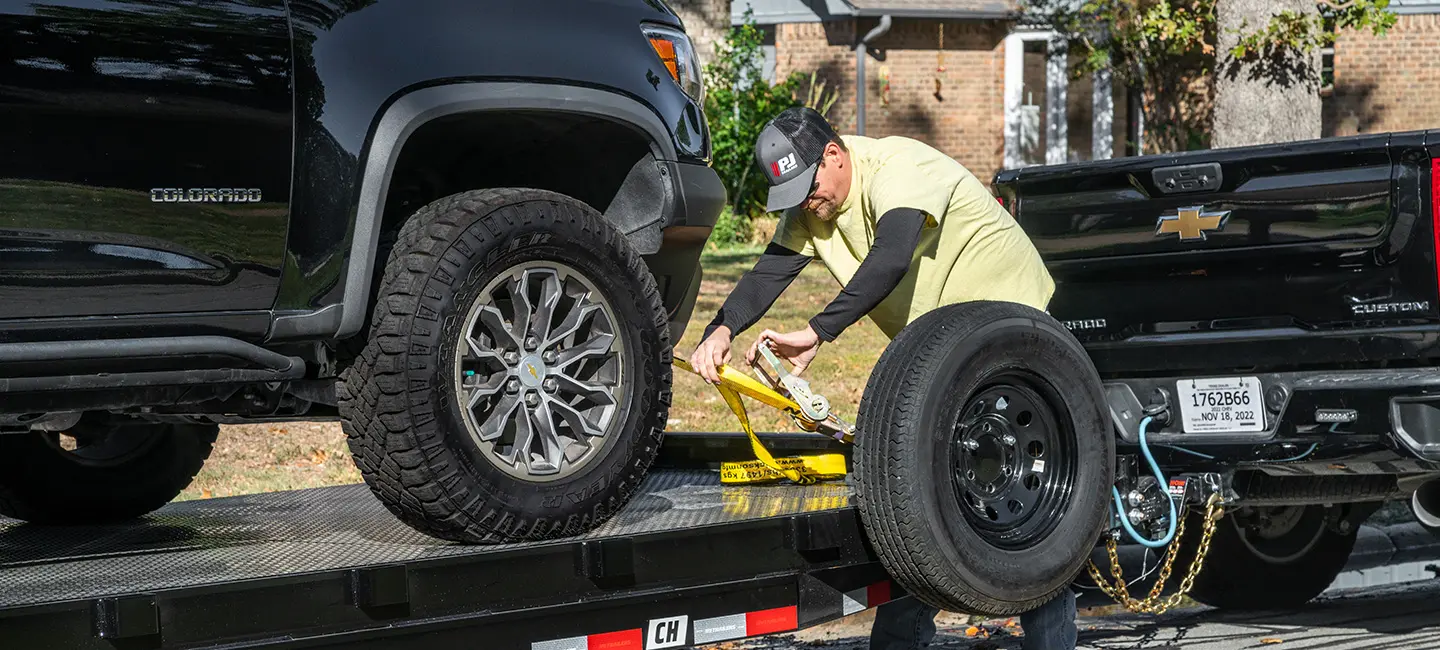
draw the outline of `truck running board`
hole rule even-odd
[[[301,359],[280,354],[237,339],[220,336],[178,337],[12,343],[0,344],[0,393],[63,391],[173,385],[262,382],[303,378],[306,367]]]

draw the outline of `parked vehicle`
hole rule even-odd
[[[676,14],[656,0],[473,3],[450,0],[218,1],[109,0],[89,3],[0,2],[0,137],[7,150],[0,165],[0,368],[0,514],[39,523],[95,523],[134,518],[175,499],[206,461],[222,423],[339,418],[365,482],[395,516],[431,536],[470,542],[551,538],[583,532],[606,520],[630,497],[658,451],[670,401],[671,348],[691,316],[700,281],[699,254],[727,197],[713,169],[696,52]]]
[[[1306,602],[1324,590],[1344,567],[1361,521],[1388,499],[1409,499],[1421,521],[1436,521],[1440,506],[1440,286],[1437,282],[1440,231],[1440,130],[1353,136],[1264,146],[1146,156],[1003,171],[994,179],[998,196],[1036,243],[1058,283],[1049,311],[1082,343],[1099,376],[1118,455],[1114,500],[1144,539],[1165,536],[1164,484],[1139,482],[1150,475],[1149,455],[1167,477],[1212,477],[1228,502],[1191,596],[1219,607],[1278,607]],[[1176,571],[1193,555],[1203,514],[1192,508]]]

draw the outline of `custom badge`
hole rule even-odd
[[[1231,214],[1229,210],[1210,212],[1205,212],[1203,206],[1178,207],[1176,214],[1163,215],[1158,218],[1155,234],[1157,237],[1175,233],[1180,241],[1206,241],[1208,232],[1222,230]]]

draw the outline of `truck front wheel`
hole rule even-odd
[[[657,454],[668,414],[671,375],[668,319],[652,274],[621,234],[589,206],[566,196],[538,190],[477,190],[443,198],[419,210],[401,229],[384,275],[364,352],[342,377],[340,411],[354,459],[375,496],[399,519],[420,531],[444,539],[475,543],[547,539],[584,533],[608,519],[630,498]]]
[[[0,435],[0,515],[35,523],[64,525],[113,523],[142,516],[167,504],[187,488],[208,457],[219,432],[219,425],[157,422],[100,413],[86,413],[76,425],[64,432],[36,432]]]
[[[896,336],[873,370],[858,412],[854,479],[862,521],[886,569],[910,594],[947,611],[1003,616],[1028,611],[1054,597],[1081,570],[1106,522],[1114,462],[1114,441],[1098,375],[1079,342],[1048,314],[1023,305],[1004,302],[974,302],[940,307],[915,320]]]

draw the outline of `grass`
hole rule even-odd
[[[351,459],[338,423],[289,422],[285,423],[225,426],[206,466],[180,498],[184,500],[356,483],[362,480]],[[828,397],[839,415],[852,423],[871,368],[888,341],[876,326],[865,319],[846,330],[838,340],[824,345],[805,375],[814,389]],[[803,328],[810,317],[822,310],[841,288],[817,261],[802,273],[760,322],[736,338],[731,365],[749,371],[744,361],[745,351],[765,327],[784,332]],[[694,315],[675,351],[687,359],[699,342],[701,334],[741,275],[753,265],[761,247],[708,250],[701,258],[705,276]],[[674,398],[667,429],[674,431],[738,431],[738,423],[715,388],[694,375],[677,369],[674,384]],[[796,431],[794,424],[771,409],[746,400],[750,419],[756,431]]]

